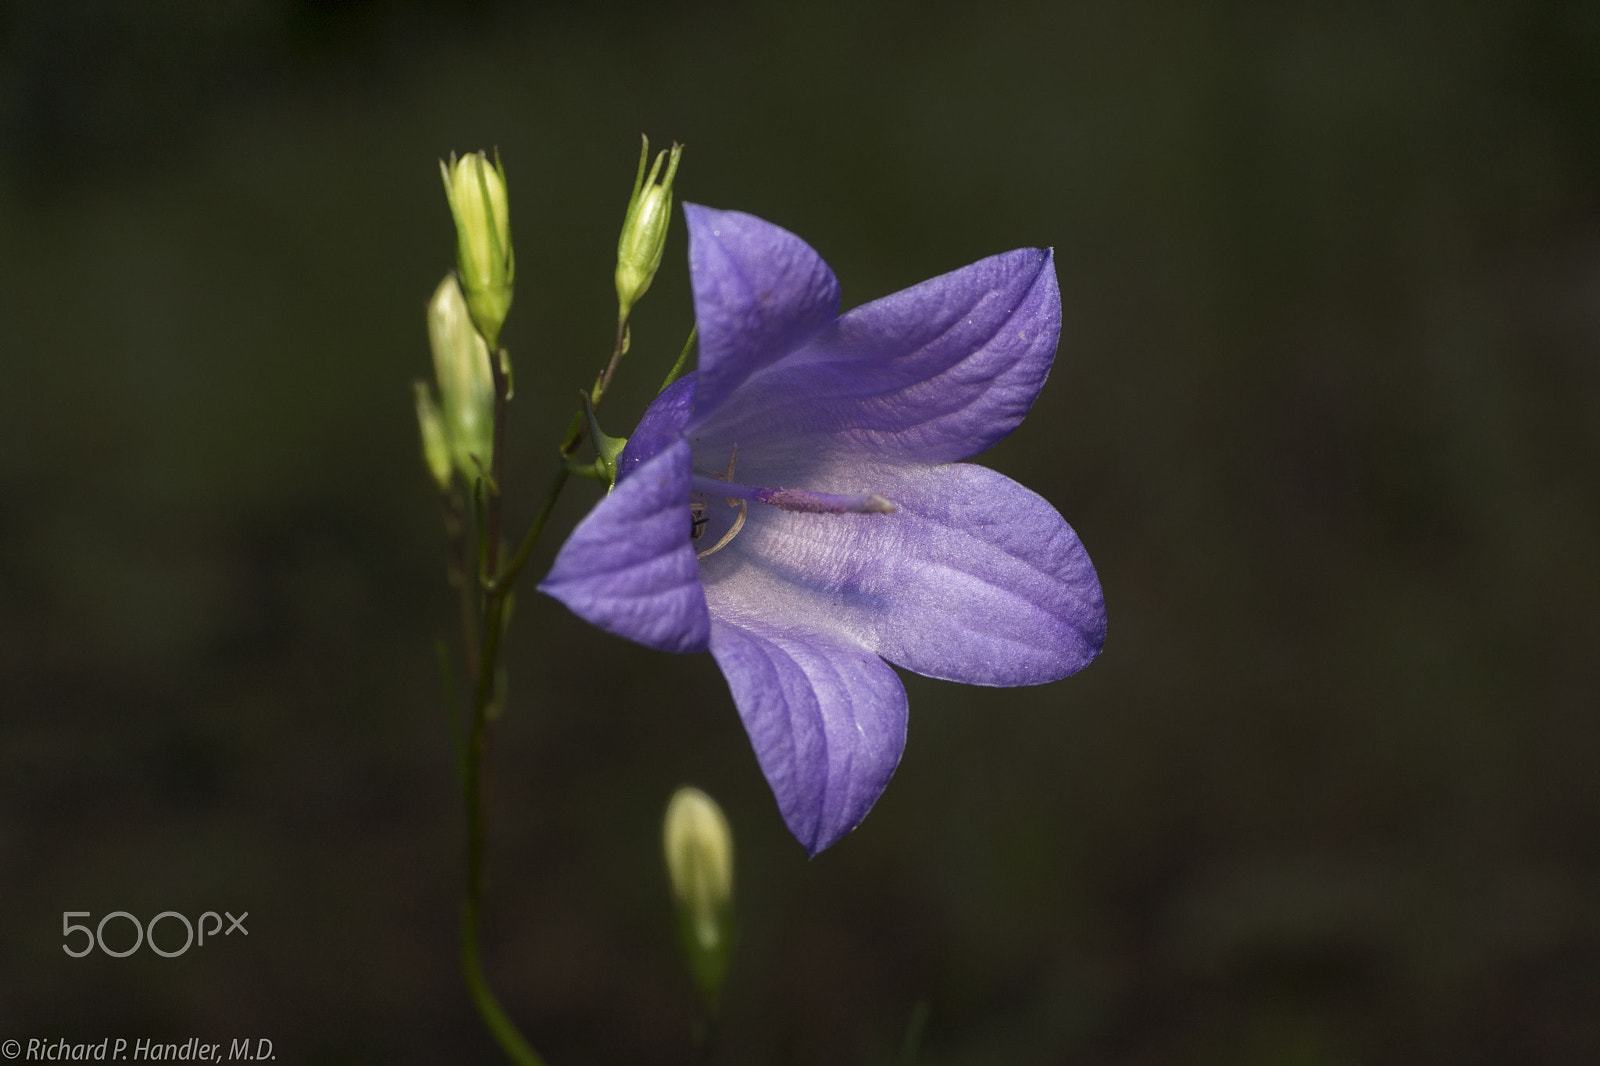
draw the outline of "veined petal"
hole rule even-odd
[[[749,522],[724,551],[701,561],[702,580],[714,615],[735,605],[772,623],[844,631],[891,662],[927,676],[974,684],[1005,686],[1050,682],[1082,669],[1099,653],[1105,634],[1105,609],[1097,575],[1079,539],[1056,511],[1040,497],[1000,474],[969,463],[918,467],[846,468],[834,472],[827,491],[876,491],[888,497],[898,507],[894,514],[815,515],[752,507]]]
[[[604,630],[665,652],[690,652],[706,650],[711,623],[690,537],[689,492],[692,459],[689,446],[680,439],[638,467],[580,522],[561,549],[539,589],[559,600],[581,617]]]
[[[797,353],[747,380],[703,425],[690,430],[697,447],[725,450],[734,443],[753,460],[793,466],[831,454],[895,461],[944,462],[968,458],[990,447],[1022,422],[1049,374],[1061,329],[1060,297],[1050,250],[1022,249],[994,256],[851,310]]]
[[[682,431],[688,420],[695,389],[696,372],[690,372],[661,392],[650,405],[634,430],[618,459],[618,480],[624,479],[643,463],[682,439]]]
[[[787,826],[812,856],[829,846],[860,823],[884,789],[904,750],[907,715],[906,693],[894,671],[873,653],[833,632],[799,630],[739,614],[718,612],[711,626],[710,649],[727,680],[760,765],[772,789]]]
[[[791,233],[751,215],[684,204],[688,229],[691,279],[698,331],[698,368],[700,379],[693,405],[695,419],[701,419],[716,408],[753,373],[788,354],[834,323],[839,308],[839,288],[832,271],[811,247]]]

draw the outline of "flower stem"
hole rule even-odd
[[[498,659],[505,627],[507,602],[514,573],[503,576],[484,592],[483,643],[473,682],[472,716],[461,769],[465,822],[466,881],[460,928],[460,964],[470,994],[484,1023],[511,1061],[519,1066],[544,1066],[544,1060],[531,1048],[500,1005],[483,971],[478,942],[483,889],[486,837],[482,792],[483,767],[488,745],[490,707],[495,703]],[[565,481],[564,470],[553,485],[540,515],[523,546],[530,551]],[[526,550],[518,554],[525,560]]]
[[[534,519],[515,552],[501,565],[500,533],[504,466],[504,426],[510,383],[502,367],[500,351],[490,358],[494,393],[494,428],[492,460],[475,493],[479,538],[477,591],[481,593],[481,615],[475,615],[473,589],[468,580],[462,504],[456,497],[445,514],[451,549],[451,577],[460,595],[462,638],[472,695],[470,723],[459,760],[464,805],[466,880],[460,926],[460,961],[468,991],[484,1023],[511,1061],[519,1066],[545,1066],[501,1006],[484,973],[479,944],[486,843],[482,781],[492,715],[497,699],[498,664],[511,590],[536,545],[568,479],[567,458],[582,440],[585,424],[576,418],[559,447],[562,459]],[[592,404],[598,405],[627,346],[627,317],[619,318],[612,356],[592,392]]]
[[[680,354],[659,388],[657,393],[663,392],[681,377],[687,367],[689,357],[694,348],[697,337],[697,324],[692,327]]]
[[[519,1066],[545,1066],[544,1060],[531,1049],[500,1006],[482,972],[477,943],[478,932],[476,908],[466,903],[463,908],[460,949],[463,972],[471,995],[483,1020],[509,1058]]]
[[[490,583],[490,592],[507,589],[515,582],[537,542],[568,478],[569,472],[564,462],[552,480],[540,509],[518,548],[506,565],[504,570]]]
[[[613,351],[606,367],[598,379],[591,393],[592,405],[598,407],[627,348],[628,326],[628,314],[620,314],[618,320]]]
[[[462,637],[467,656],[472,697],[470,722],[460,760],[465,826],[465,884],[460,931],[460,961],[467,988],[481,1018],[510,1060],[518,1066],[545,1066],[501,1006],[484,973],[479,945],[486,843],[482,781],[492,709],[497,702],[498,659],[506,623],[511,587],[538,539],[566,481],[566,470],[559,470],[527,535],[504,571],[499,570],[502,493],[504,466],[504,420],[510,384],[498,358],[490,359],[495,392],[493,457],[486,482],[479,482],[479,581],[474,583],[481,591],[481,625],[474,616],[472,587],[466,580],[464,538],[460,536],[459,505],[447,517],[447,529],[452,532],[453,577],[460,584]]]
[[[544,1060],[531,1048],[500,1005],[483,972],[478,944],[482,890],[485,837],[480,784],[482,760],[486,746],[487,715],[482,696],[484,687],[480,680],[466,759],[463,768],[463,787],[466,817],[467,885],[462,910],[460,937],[460,961],[468,990],[483,1021],[509,1058],[519,1066],[544,1066]],[[497,638],[486,644],[486,665],[498,644],[498,624],[489,631]]]
[[[510,385],[501,362],[505,353],[501,350],[491,354],[490,361],[494,395],[490,498],[488,511],[484,574],[497,573],[500,532],[501,504],[500,486],[503,482],[504,468],[504,434],[506,407],[510,392]]]
[[[450,586],[456,590],[466,668],[469,677],[477,677],[478,645],[472,584],[468,577],[469,571],[465,535],[465,506],[459,491],[452,490],[446,499],[444,515],[448,552],[447,575]]]

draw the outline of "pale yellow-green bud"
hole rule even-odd
[[[661,262],[672,213],[672,187],[683,146],[675,143],[669,151],[659,152],[646,177],[645,168],[649,155],[649,139],[644,136],[636,179],[619,239],[615,281],[619,304],[619,317],[626,320],[634,305],[648,290]],[[666,172],[660,183],[656,180],[666,159]]]
[[[680,934],[692,973],[710,1011],[715,1012],[733,940],[733,895],[734,859],[732,833],[720,807],[706,793],[691,787],[682,787],[672,796],[664,816],[663,837],[666,864],[679,920]]]
[[[492,165],[481,150],[440,164],[447,197],[457,231],[457,272],[474,321],[491,347],[497,346],[501,328],[511,305],[514,279],[514,262],[504,168],[497,157]]]
[[[490,472],[493,446],[494,390],[488,346],[473,324],[469,310],[455,277],[448,274],[437,288],[428,306],[428,329],[439,396],[439,410],[451,460],[469,485]]]
[[[425,382],[419,380],[415,383],[416,407],[425,461],[430,473],[442,491],[448,491],[452,470],[452,460],[448,437],[441,414],[429,388]]]

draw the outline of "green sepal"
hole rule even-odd
[[[609,490],[614,488],[617,476],[616,467],[617,460],[627,443],[627,437],[612,437],[604,433],[599,427],[589,394],[580,390],[580,398],[583,405],[591,440],[597,453],[596,466],[604,475]]]

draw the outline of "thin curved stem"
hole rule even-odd
[[[463,971],[468,988],[483,1020],[509,1058],[519,1066],[545,1066],[544,1060],[529,1046],[499,1004],[482,972],[477,945],[477,919],[474,907],[464,906],[460,946]]]
[[[490,710],[497,698],[498,657],[505,628],[510,588],[540,534],[566,480],[565,469],[558,473],[535,521],[512,563],[503,573],[499,565],[502,498],[499,490],[504,472],[504,420],[510,385],[497,355],[490,360],[495,394],[493,455],[486,488],[481,480],[478,489],[479,566],[482,610],[481,626],[475,626],[470,605],[472,597],[462,572],[462,639],[468,654],[472,704],[470,724],[461,759],[461,779],[464,805],[466,882],[462,909],[459,948],[462,971],[472,1000],[489,1031],[515,1066],[546,1066],[499,1004],[484,972],[479,946],[486,836],[482,792],[483,765],[487,749]],[[465,572],[464,558],[457,570]]]
[[[531,1048],[505,1012],[493,992],[483,971],[478,945],[481,899],[484,834],[479,787],[480,758],[483,744],[483,716],[480,712],[475,718],[472,751],[465,763],[464,789],[467,801],[468,861],[468,887],[462,910],[460,934],[460,960],[467,987],[480,1016],[507,1056],[518,1066],[545,1066],[544,1060]]]
[[[594,406],[598,407],[608,388],[621,360],[627,349],[629,315],[621,314],[618,319],[613,351],[607,365],[597,380],[591,392],[591,399]]]
[[[462,772],[466,838],[466,885],[461,918],[460,951],[462,970],[470,994],[482,1020],[510,1059],[519,1066],[544,1066],[544,1060],[533,1051],[497,1000],[484,973],[478,945],[486,835],[481,790],[482,768],[488,742],[488,710],[494,698],[498,656],[505,623],[506,590],[496,590],[485,595],[483,649],[475,686],[471,726]]]
[[[491,583],[488,589],[492,592],[509,588],[516,580],[540,537],[569,476],[569,472],[564,462],[557,470],[539,510],[517,550],[507,562],[505,568]]]
[[[677,359],[660,386],[657,393],[663,392],[681,377],[687,367],[689,357],[694,348],[697,338],[697,324],[692,327],[687,339]]]
[[[469,993],[484,1023],[511,1061],[519,1066],[546,1066],[499,1003],[484,972],[479,944],[486,844],[482,781],[491,715],[496,700],[499,657],[511,590],[544,529],[570,474],[566,460],[583,439],[584,422],[576,419],[559,446],[562,459],[534,519],[515,552],[501,565],[500,531],[504,464],[504,426],[509,384],[498,350],[490,359],[494,391],[494,437],[490,468],[478,483],[474,501],[479,535],[478,567],[482,612],[476,619],[471,608],[474,597],[466,578],[466,556],[459,504],[446,523],[452,534],[453,577],[460,577],[462,636],[472,696],[471,720],[460,757],[465,824],[466,880],[460,927],[460,962]],[[627,346],[627,316],[620,316],[611,358],[592,391],[592,404],[598,405]]]

